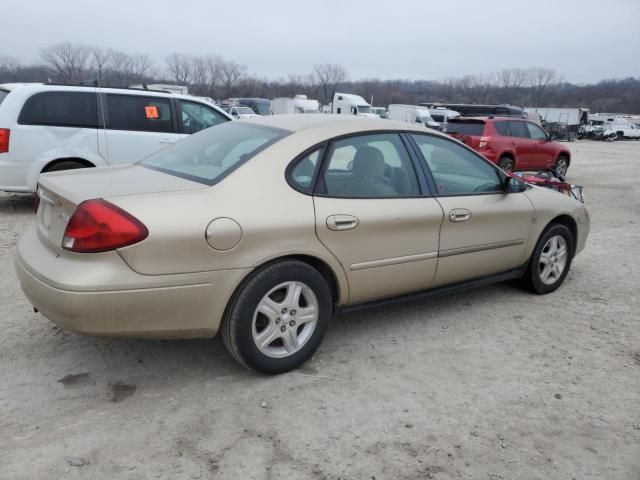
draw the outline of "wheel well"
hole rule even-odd
[[[64,162],[73,162],[81,164],[87,167],[95,167],[94,164],[84,159],[75,157],[70,157],[66,158],[59,158],[51,161],[42,169],[41,173],[47,172],[51,168],[57,164]]]
[[[563,225],[568,228],[571,232],[573,237],[574,242],[573,249],[577,245],[578,239],[578,232],[577,225],[575,221],[571,216],[567,215],[560,215],[549,222],[549,226],[555,224],[559,224]]]
[[[276,259],[281,260],[284,258],[290,258],[298,260],[308,264],[317,270],[322,275],[329,286],[334,304],[336,303],[339,297],[338,284],[335,274],[329,265],[323,261],[315,257],[307,255],[292,255],[292,256]]]

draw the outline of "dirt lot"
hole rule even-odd
[[[302,370],[273,378],[247,373],[228,356],[219,339],[196,341],[148,341],[87,338],[61,331],[33,311],[21,293],[13,269],[14,243],[32,219],[32,196],[0,195],[0,479],[92,478],[349,479],[587,479],[640,479],[640,267],[640,142],[584,142],[571,144],[574,155],[569,181],[584,184],[593,227],[586,250],[576,259],[565,285],[553,295],[533,296],[507,283],[437,300],[418,302],[336,318],[318,353]]]

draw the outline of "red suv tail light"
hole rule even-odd
[[[10,129],[0,128],[0,153],[6,153],[10,150],[9,149]]]
[[[488,145],[491,140],[491,137],[485,136],[481,136],[479,142],[479,148],[484,148]]]
[[[131,245],[147,238],[148,230],[140,221],[120,208],[102,199],[95,199],[82,202],[77,208],[68,223],[63,238],[62,247],[73,252],[86,253],[104,252]]]

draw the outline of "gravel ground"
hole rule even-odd
[[[564,286],[549,296],[533,296],[505,283],[441,299],[410,303],[336,318],[316,356],[300,370],[274,378],[247,373],[230,358],[219,339],[187,341],[150,341],[88,338],[61,331],[32,310],[19,288],[13,269],[14,243],[32,219],[32,196],[0,195],[0,479],[86,478],[347,479],[640,479],[640,335],[639,328],[640,238],[640,142],[581,142],[569,144],[575,156],[568,180],[584,185],[593,227],[586,250],[576,260]]]

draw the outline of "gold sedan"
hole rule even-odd
[[[516,278],[536,293],[549,293],[562,285],[574,256],[584,248],[589,230],[589,217],[582,203],[553,191],[534,187],[511,177],[459,142],[431,130],[385,120],[326,115],[280,115],[230,123],[210,128],[155,154],[136,165],[77,170],[40,176],[36,224],[27,230],[17,246],[16,268],[23,290],[36,309],[64,329],[91,335],[170,338],[211,337],[220,330],[229,352],[245,366],[266,373],[279,373],[298,367],[316,351],[332,316],[343,310],[409,296],[430,295]]]

